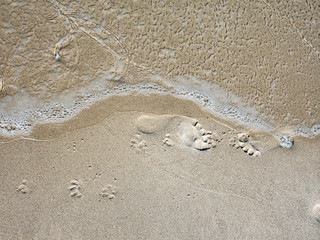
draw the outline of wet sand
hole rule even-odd
[[[317,3],[312,1],[255,1],[248,3],[241,1],[179,1],[123,2],[54,0],[38,1],[20,1],[2,0],[0,4],[0,140],[0,216],[0,239],[243,239],[320,239],[320,113],[319,108],[320,42],[318,37],[320,18]]]
[[[130,3],[97,1],[95,5],[84,1],[55,0],[37,1],[13,1],[7,0],[1,2],[0,29],[2,38],[0,44],[3,58],[0,59],[0,115],[4,123],[0,122],[0,132],[12,134],[11,128],[5,127],[14,123],[15,131],[27,129],[37,121],[54,120],[51,114],[57,114],[66,119],[74,115],[72,102],[94,96],[101,85],[103,89],[110,89],[118,84],[157,83],[161,86],[183,87],[190,91],[196,90],[207,95],[203,101],[213,104],[219,103],[222,108],[232,105],[245,114],[264,119],[274,130],[287,132],[291,135],[315,136],[320,130],[319,96],[320,44],[318,33],[320,18],[317,3],[310,1],[277,2],[277,1],[256,1],[249,3],[238,1],[204,1],[193,3],[186,1],[173,2],[159,1],[144,2],[136,1]],[[227,112],[224,117],[229,118],[235,117]],[[244,117],[236,117],[240,122]],[[191,97],[184,92],[185,97]]]

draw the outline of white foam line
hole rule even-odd
[[[74,101],[66,100],[64,104],[57,100],[46,104],[40,108],[27,108],[17,116],[16,112],[12,112],[11,117],[9,111],[0,111],[0,133],[4,135],[9,135],[26,134],[30,132],[35,123],[42,123],[62,121],[72,117],[86,107],[88,107],[94,102],[98,100],[105,99],[110,96],[117,95],[128,95],[133,91],[146,94],[152,93],[163,94],[171,94],[174,96],[185,99],[191,100],[197,103],[203,108],[220,117],[237,122],[238,123],[250,127],[254,127],[263,131],[272,131],[274,130],[273,126],[260,118],[248,114],[231,105],[219,103],[207,95],[199,91],[180,86],[173,87],[169,90],[160,85],[153,83],[140,83],[133,85],[122,83],[111,89],[105,88],[102,84],[93,86],[91,90],[83,89],[81,93],[83,97]],[[283,147],[288,147],[292,143],[287,141],[290,137],[286,134],[276,133],[275,136]],[[314,136],[314,132],[319,132],[320,124],[316,126],[314,131],[309,131],[310,136]]]
[[[130,85],[122,83],[111,89],[107,89],[102,85],[94,86],[91,91],[87,90],[83,90],[82,93],[83,97],[79,100],[67,101],[63,103],[56,101],[46,104],[41,108],[26,108],[23,113],[19,112],[19,117],[15,116],[15,111],[12,115],[6,111],[0,111],[0,130],[1,134],[5,135],[24,134],[30,132],[35,123],[42,122],[40,123],[49,122],[62,121],[73,116],[82,109],[89,106],[96,101],[114,95],[128,95],[134,90],[146,94],[151,93],[166,94],[170,93],[178,97],[186,99],[190,99],[200,104],[204,108],[219,116],[232,119],[247,125],[252,125],[269,130],[271,126],[262,120],[242,113],[232,106],[223,106],[216,103],[209,97],[197,91],[181,88],[181,87],[168,90],[158,84],[150,83],[141,83],[134,85]],[[10,126],[14,125],[13,128]]]

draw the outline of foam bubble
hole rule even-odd
[[[320,133],[320,123],[316,123],[318,124],[314,124],[311,129],[314,134],[316,135]]]
[[[291,140],[289,135],[280,133],[275,133],[274,135],[279,142],[282,147],[287,148],[291,148],[293,144],[293,142]]]

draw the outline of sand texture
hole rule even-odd
[[[54,0],[38,1],[34,0],[20,1],[3,0],[0,4],[1,57],[0,62],[1,83],[0,94],[0,114],[5,122],[0,124],[0,131],[7,134],[27,132],[38,122],[66,119],[106,94],[120,94],[119,89],[112,89],[120,83],[125,84],[151,83],[158,84],[157,88],[162,87],[173,94],[195,100],[219,115],[246,124],[254,123],[261,128],[312,137],[320,131],[319,91],[320,87],[320,44],[319,35],[320,14],[318,1],[269,1],[259,0],[251,2],[239,1],[165,1],[118,1],[112,2],[100,0],[92,2],[84,1]],[[135,86],[139,91],[156,89],[149,86],[140,86]],[[239,115],[238,111],[257,119],[251,120]],[[230,111],[230,106],[237,108]]]
[[[5,216],[1,221],[1,239],[317,239],[320,233],[319,222],[320,177],[319,173],[320,155],[319,144],[297,140],[292,148],[285,149],[271,136],[251,135],[246,140],[261,152],[260,156],[249,155],[240,148],[230,144],[230,138],[238,139],[239,132],[208,118],[198,118],[175,115],[158,115],[139,112],[126,112],[112,114],[101,122],[90,127],[80,129],[51,140],[20,139],[0,145],[1,173],[1,215]]]
[[[296,1],[257,0],[253,1],[229,0],[174,1],[160,0],[153,1],[131,0],[127,1],[83,0],[0,0],[0,240],[95,239],[131,240],[230,239],[276,240],[283,239],[320,239],[320,43],[320,6],[318,0]]]

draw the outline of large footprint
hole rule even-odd
[[[163,143],[171,143],[167,146],[175,146],[180,145],[184,146],[191,147],[198,150],[206,150],[211,148],[215,146],[214,137],[213,133],[202,128],[201,124],[197,120],[187,117],[182,116],[162,115],[161,116],[155,115],[144,115],[139,117],[137,121],[137,127],[140,132],[146,134],[161,134],[162,131],[166,131],[166,137]]]
[[[198,150],[205,150],[215,146],[215,143],[213,142],[212,133],[203,129],[201,124],[196,120],[194,119],[189,118],[180,122],[178,129],[179,129],[178,134],[179,137],[183,142],[186,146],[192,147]]]

